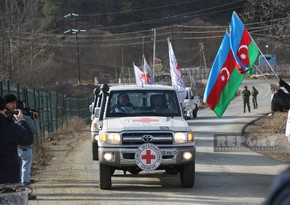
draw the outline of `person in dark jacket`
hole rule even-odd
[[[20,172],[21,170],[21,183],[24,185],[28,185],[34,181],[35,180],[31,180],[31,173],[30,175],[33,158],[33,152],[32,145],[26,146],[19,145],[18,148],[18,154],[21,160],[21,164],[20,162],[21,167]],[[31,117],[30,113],[27,113],[24,109],[24,105],[25,105],[23,101],[17,100],[16,103],[16,108],[19,109],[23,111],[24,119],[28,124],[30,128],[33,135],[35,135],[36,131],[36,127],[34,122],[32,118]],[[7,101],[6,103],[6,108],[7,106]]]
[[[288,168],[279,174],[275,179],[269,191],[267,199],[264,201],[263,205],[289,205],[290,203],[290,167],[288,167]]]
[[[17,124],[12,120],[8,118],[5,113],[6,109],[5,107],[6,105],[4,98],[0,95],[0,133],[1,131],[0,140],[0,184],[13,183],[20,183],[20,167],[19,162],[20,164],[19,157],[17,151],[17,145],[21,145],[25,146],[33,144],[33,134],[32,134],[28,124],[23,120],[23,114],[21,110],[17,109],[18,113],[13,115],[14,119],[18,122]]]

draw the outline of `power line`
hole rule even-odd
[[[154,7],[143,9],[137,9],[128,11],[112,12],[103,13],[89,14],[83,14],[79,16],[84,16],[84,17],[88,16],[92,16],[109,15],[119,14],[130,13],[134,13],[142,11],[147,11],[159,9],[171,7],[174,7],[186,4],[195,3],[193,2],[197,2],[200,0],[193,0],[195,1],[190,1],[178,3],[166,5],[162,6]]]
[[[244,1],[245,0],[239,0],[234,2],[212,7],[205,9],[197,11],[186,13],[181,14],[168,17],[166,17],[139,22],[130,23],[119,25],[109,26],[98,28],[103,30],[106,29],[106,30],[113,29],[117,29],[135,26],[145,25],[147,24],[162,23],[175,20],[176,19],[180,20],[180,18],[191,18],[203,15],[207,15],[224,11],[231,11],[234,9],[232,8],[228,8],[218,11],[215,10],[219,8],[220,8],[234,4]],[[240,7],[236,7],[236,9],[243,8],[243,6],[238,6]],[[203,13],[202,12],[208,11],[210,10],[214,10],[214,11]]]

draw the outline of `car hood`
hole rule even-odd
[[[131,117],[113,118],[105,119],[103,125],[103,130],[109,131],[112,132],[116,132],[132,130],[161,130],[182,131],[189,131],[188,125],[186,121],[181,117],[161,117],[145,116],[139,117]]]

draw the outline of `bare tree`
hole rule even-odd
[[[35,18],[35,11],[37,10],[38,0],[4,0],[4,2],[1,2],[0,8],[1,16],[0,21],[1,25],[0,30],[3,41],[2,48],[2,62],[4,73],[4,77],[13,81],[17,80],[17,76],[19,75],[19,71],[21,67],[21,41],[22,37],[21,30],[21,25],[26,23],[27,21]],[[32,40],[34,39],[32,36]]]
[[[250,24],[253,28],[252,33],[260,36],[269,40],[274,41],[280,42],[280,46],[286,46],[290,50],[290,32],[289,28],[290,24],[290,0],[259,0],[261,1],[253,0],[247,0],[246,8],[244,13],[242,16],[245,21],[249,23],[251,22],[256,24]]]

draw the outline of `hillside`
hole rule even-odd
[[[127,82],[134,82],[133,63],[138,66],[142,66],[142,53],[144,53],[147,60],[152,66],[153,46],[153,34],[152,30],[148,30],[141,32],[124,33],[114,34],[108,31],[105,31],[93,29],[86,32],[78,34],[78,42],[79,60],[76,59],[76,53],[75,36],[68,36],[63,35],[51,36],[45,41],[41,41],[35,46],[34,53],[34,66],[38,67],[29,78],[18,79],[21,84],[36,87],[43,90],[53,89],[53,90],[70,93],[70,90],[77,87],[78,76],[80,75],[81,84],[86,85],[93,85],[96,77],[99,82],[119,82],[119,78],[123,79]],[[215,24],[197,18],[186,23],[169,27],[164,27],[156,28],[156,57],[161,59],[162,63],[156,67],[155,74],[162,71],[169,73],[169,68],[167,38],[170,38],[180,67],[203,67],[205,62],[207,67],[211,66],[213,60],[217,51],[223,34],[215,39],[210,39],[212,33],[208,34],[209,38],[206,38],[201,41],[200,37],[206,32],[203,26],[214,26]],[[198,30],[202,34],[193,34],[200,36],[195,40],[190,33],[193,26],[201,26]],[[24,67],[25,70],[29,70],[29,53],[26,52],[27,63]],[[201,45],[205,48],[201,51]],[[79,63],[79,74],[77,62]]]
[[[88,96],[87,90],[92,88],[96,79],[100,82],[123,82],[127,83],[134,82],[133,63],[138,66],[142,66],[142,54],[152,66],[154,52],[161,63],[156,66],[154,70],[155,75],[169,72],[167,38],[169,38],[173,46],[179,67],[183,68],[194,67],[200,70],[205,67],[210,68],[220,45],[223,36],[228,27],[232,11],[238,11],[243,17],[255,12],[255,4],[250,0],[247,5],[243,0],[229,3],[225,0],[214,0],[192,1],[182,0],[177,2],[172,0],[168,1],[160,0],[152,2],[148,0],[140,1],[97,1],[89,0],[79,1],[75,0],[67,1],[62,0],[58,1],[44,0],[42,5],[30,1],[31,5],[13,5],[24,12],[19,15],[14,15],[8,10],[10,1],[5,2],[0,8],[2,17],[3,29],[12,32],[3,32],[1,55],[1,80],[9,79],[13,83],[19,82],[22,86],[33,87],[42,90],[52,90],[70,95],[77,95]],[[271,24],[269,28],[265,27],[262,19],[269,16],[265,13],[263,17],[255,13],[255,21],[261,22],[257,25],[250,23],[254,18],[249,18],[245,21],[257,44],[263,53],[275,53],[277,57],[277,64],[289,65],[290,59],[287,49],[287,43],[283,43],[277,35],[269,35],[260,28],[266,28],[270,31],[275,30],[272,26],[278,25],[282,33],[285,29],[277,24]],[[35,12],[34,18],[30,19],[24,9]],[[268,5],[263,0],[260,5]]]

